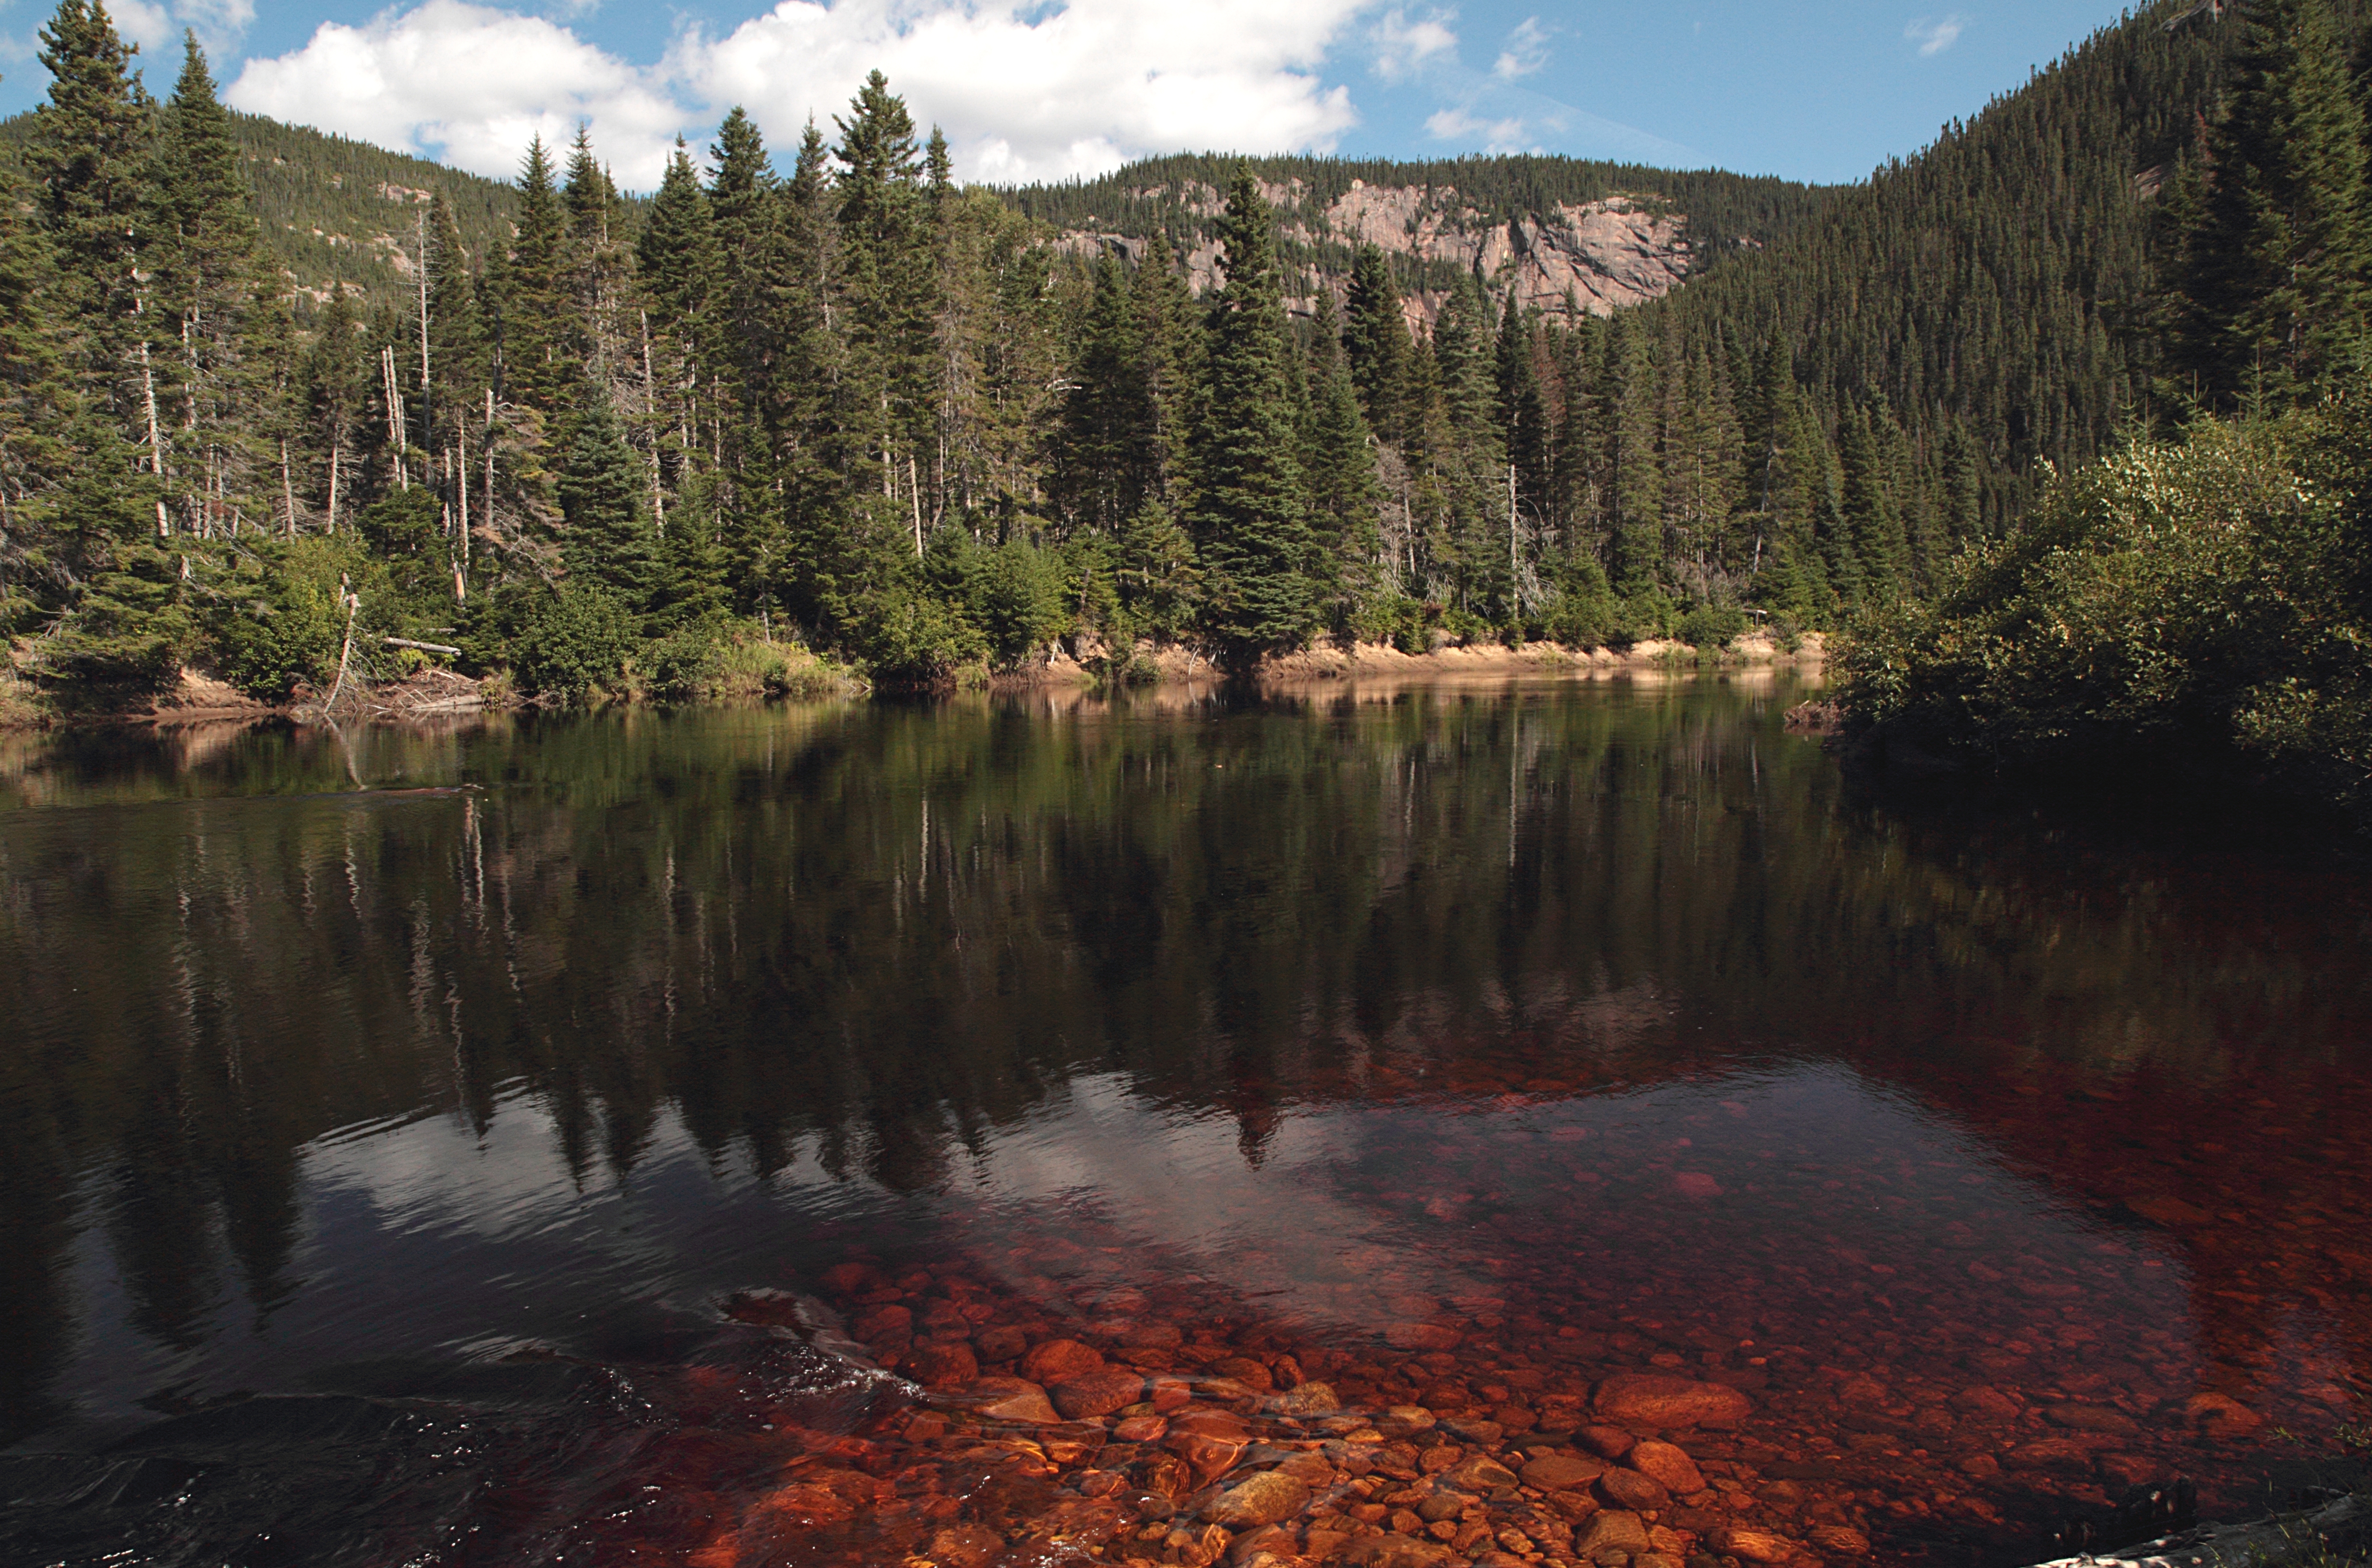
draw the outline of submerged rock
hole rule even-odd
[[[1660,1429],[1735,1425],[1753,1410],[1750,1400],[1735,1388],[1669,1375],[1626,1373],[1608,1377],[1599,1387],[1594,1403],[1598,1415],[1609,1421],[1637,1428]]]
[[[1295,1516],[1308,1504],[1310,1493],[1308,1485],[1281,1470],[1262,1471],[1224,1492],[1205,1507],[1203,1516],[1210,1522],[1238,1529],[1273,1525]]]

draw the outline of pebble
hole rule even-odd
[[[1342,1409],[1342,1403],[1334,1388],[1324,1381],[1309,1380],[1273,1398],[1268,1404],[1268,1409],[1276,1415],[1307,1419],[1333,1414]]]
[[[1520,1471],[1522,1482],[1547,1491],[1565,1491],[1585,1487],[1606,1472],[1607,1467],[1601,1462],[1567,1452],[1552,1452],[1532,1459]]]

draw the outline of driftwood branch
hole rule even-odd
[[[382,645],[440,654],[458,657],[463,652],[457,646],[421,642],[390,636],[383,636]]]

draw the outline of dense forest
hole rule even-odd
[[[2137,389],[2183,416],[2171,437],[2144,425],[2099,460],[2049,478],[2036,503],[2002,539],[1981,540],[1954,557],[1926,594],[1877,605],[1854,626],[1842,697],[1868,756],[2117,780],[2177,778],[2291,795],[2372,827],[2372,362],[2366,328],[2372,301],[2372,225],[2366,172],[2372,42],[2322,0],[2257,0],[2231,19],[2229,67],[2215,113],[2195,119],[2191,145],[2168,174],[2155,219],[2156,286],[2122,308],[2133,328],[2122,357]]]
[[[697,690],[756,648],[802,645],[913,684],[1031,661],[1059,639],[1123,674],[1141,639],[1188,643],[1236,665],[1321,638],[1722,642],[1760,613],[1784,634],[1935,592],[1955,551],[2001,534],[2033,504],[2046,473],[2108,451],[2119,434],[2260,396],[2220,298],[2177,301],[2219,200],[2214,140],[2266,71],[2235,38],[2320,27],[2359,134],[2352,21],[2268,0],[2243,22],[2168,7],[2115,24],[1923,153],[1843,192],[1537,158],[1456,165],[1462,197],[1494,219],[1641,186],[1687,212],[1704,264],[1663,301],[1608,317],[1517,308],[1479,271],[1442,280],[1375,247],[1282,240],[1264,190],[1413,178],[1399,166],[1171,158],[1059,191],[968,190],[879,75],[778,165],[746,114],[729,115],[703,159],[683,146],[646,203],[622,197],[589,142],[527,148],[516,189],[405,178],[407,161],[356,146],[331,188],[423,192],[396,286],[311,288],[287,244],[320,224],[320,158],[292,195],[289,158],[222,107],[193,41],[169,99],[153,102],[99,0],[64,0],[42,36],[51,97],[15,134],[0,231],[0,602],[18,672],[54,693],[136,691],[196,661],[262,696],[331,684],[347,646],[430,641],[533,693]],[[1145,238],[1126,261],[1058,250],[1049,226],[1087,223]],[[1178,251],[1207,233],[1220,247],[1219,282],[1196,297]],[[1174,193],[1196,180],[1225,201],[1192,212]],[[1412,313],[1402,290],[1437,285],[1437,309]]]

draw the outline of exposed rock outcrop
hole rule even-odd
[[[1688,278],[1695,260],[1684,215],[1646,198],[1619,194],[1503,221],[1487,216],[1452,188],[1375,185],[1354,180],[1348,191],[1323,206],[1299,180],[1279,184],[1262,183],[1262,193],[1278,213],[1281,238],[1301,247],[1373,243],[1390,253],[1471,270],[1528,308],[1552,314],[1600,314],[1660,297]],[[1144,259],[1145,240],[1115,233],[1079,228],[1058,237],[1057,248],[1076,256],[1111,254],[1133,265]],[[1224,194],[1204,182],[1132,191],[1140,200],[1172,201],[1197,220],[1209,221],[1224,208]],[[1199,295],[1220,283],[1218,244],[1205,238],[1183,256],[1192,286]],[[1308,269],[1287,283],[1296,313],[1314,312],[1317,287],[1343,288],[1341,276]],[[1407,298],[1412,326],[1429,325],[1446,297],[1441,290],[1418,290]]]

